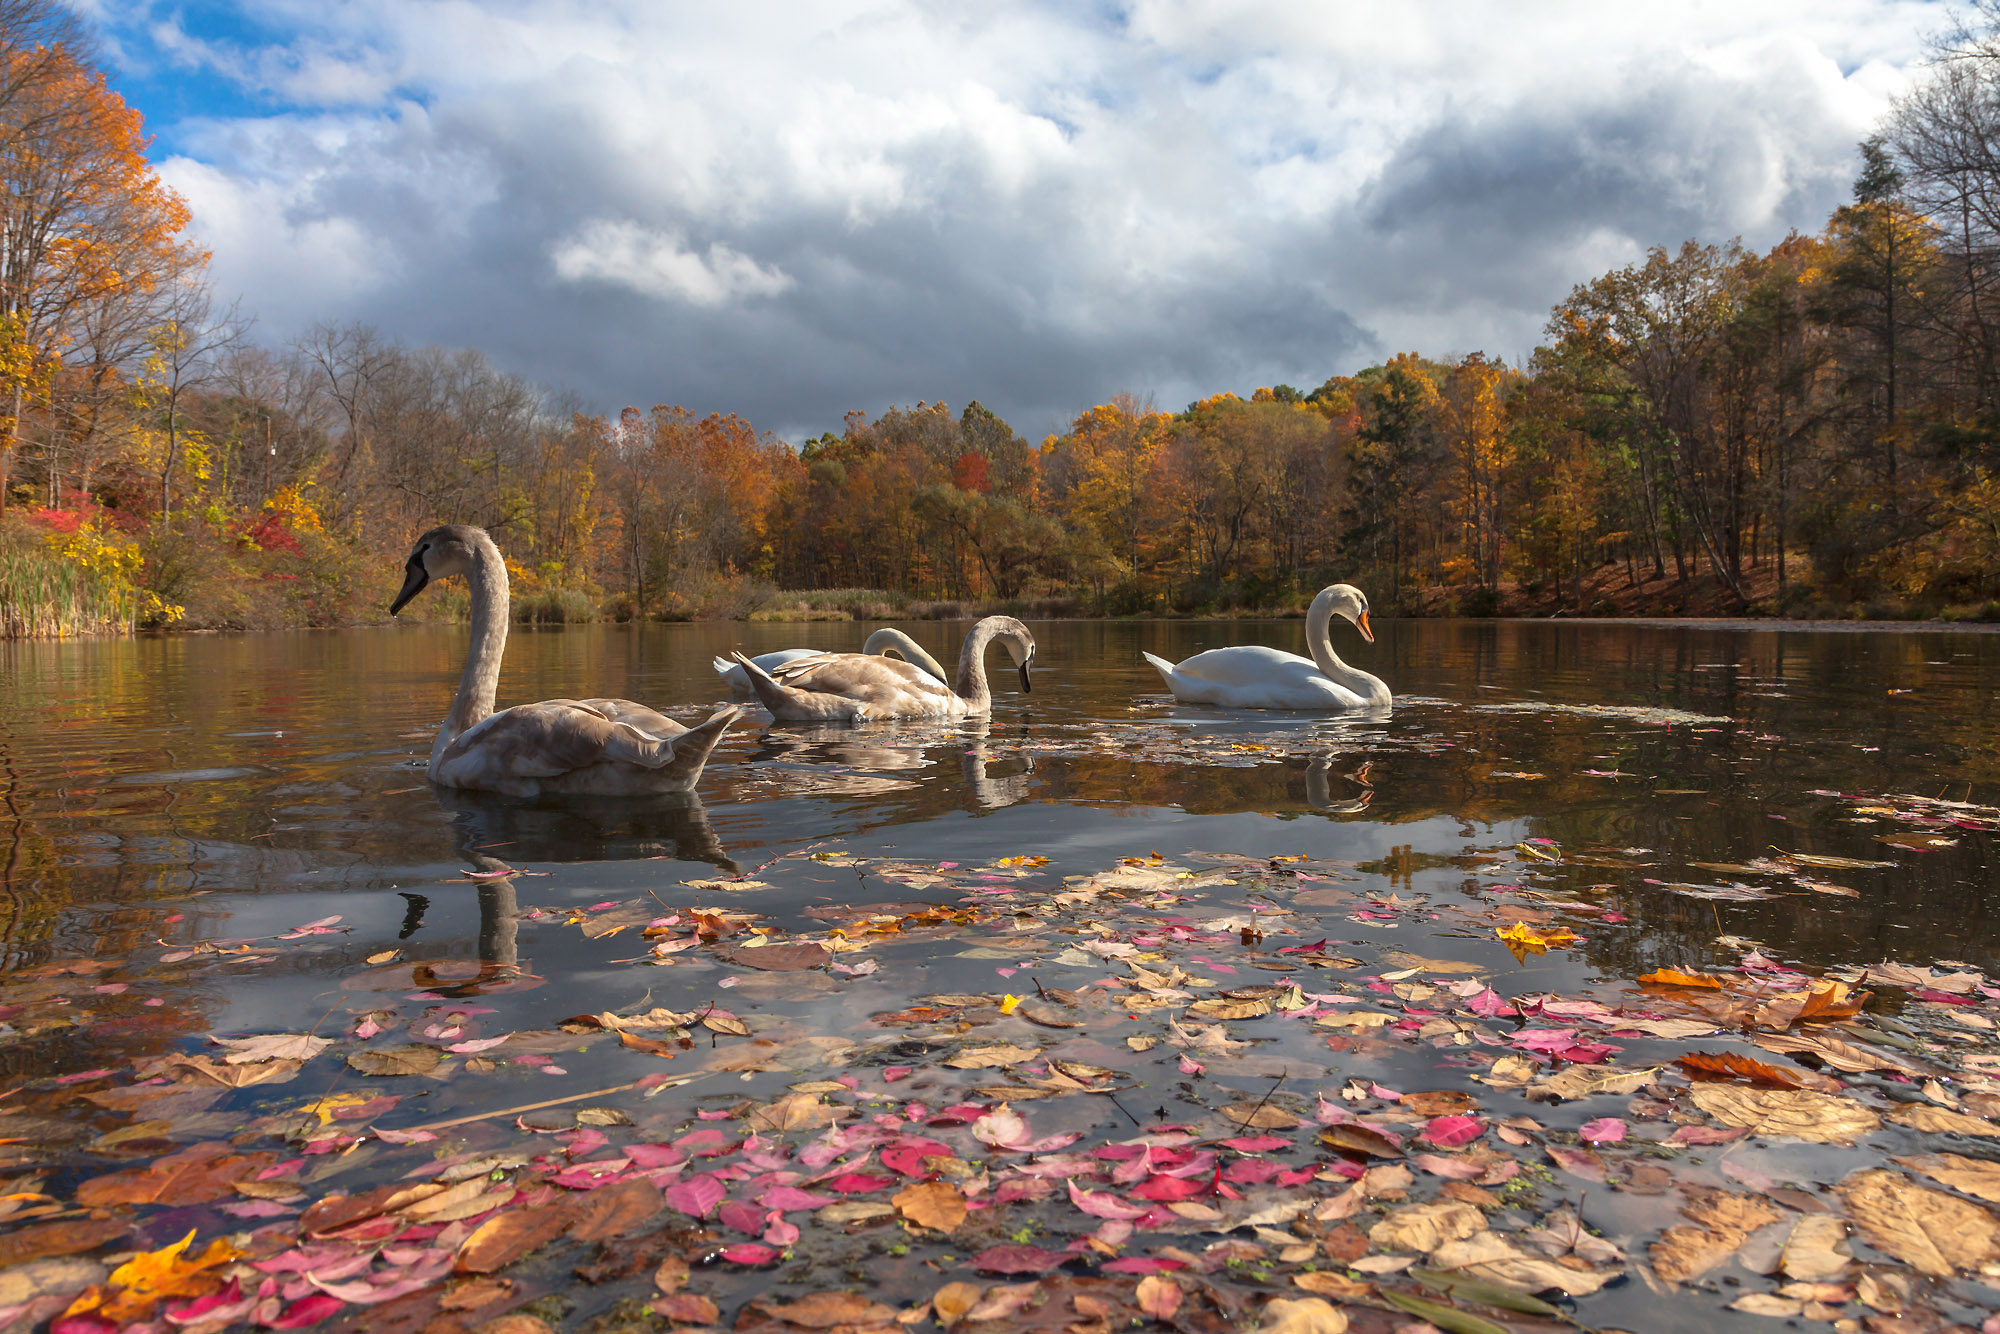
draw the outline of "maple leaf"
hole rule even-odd
[[[243,1254],[222,1238],[214,1238],[204,1250],[190,1259],[186,1254],[197,1233],[192,1228],[180,1241],[157,1250],[139,1253],[111,1272],[105,1287],[94,1285],[77,1298],[64,1313],[65,1319],[93,1313],[120,1324],[144,1318],[163,1298],[202,1296],[221,1287],[221,1279],[212,1271]]]

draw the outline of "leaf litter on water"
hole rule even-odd
[[[421,1325],[455,1312],[490,1321],[527,1304],[551,1261],[608,1290],[643,1282],[660,1319],[773,1330],[1012,1319],[1046,1308],[1069,1324],[1171,1318],[1184,1329],[1385,1327],[1399,1312],[1447,1329],[1501,1328],[1521,1313],[1559,1319],[1647,1276],[1673,1290],[1714,1272],[1764,1229],[1779,1229],[1775,1265],[1736,1306],[1844,1319],[1951,1307],[1938,1281],[1982,1276],[2000,1261],[1992,1174],[1946,1147],[2000,1131],[1992,985],[1975,969],[1887,964],[1816,979],[1746,951],[1735,968],[1670,969],[1569,997],[1511,983],[1504,957],[1431,958],[1368,936],[1407,922],[1476,925],[1524,959],[1581,942],[1558,898],[1525,908],[1354,893],[1310,907],[1349,868],[1276,858],[1230,860],[1201,871],[1151,852],[1091,876],[1055,877],[1032,855],[956,867],[838,854],[813,856],[943,900],[815,911],[797,931],[748,910],[637,901],[562,918],[608,950],[643,938],[637,966],[688,974],[675,1005],[576,1016],[551,1029],[483,1033],[480,996],[538,980],[518,970],[372,961],[364,1025],[216,1038],[217,1059],[189,1051],[34,1091],[14,1115],[44,1118],[82,1100],[131,1119],[140,1160],[83,1171],[65,1197],[24,1189],[9,1262],[65,1264],[0,1318],[60,1319],[67,1334],[144,1322],[292,1329],[343,1313]],[[530,1102],[511,1119],[441,1118],[389,1088],[544,1074],[566,1055],[613,1037],[647,1072],[618,1087]],[[1713,1184],[1720,1154],[1759,1141],[1848,1144],[1880,1156],[1829,1184],[1839,1216]],[[1028,988],[906,996],[875,980],[954,941],[992,942]],[[1566,1182],[1599,1183],[1661,1204],[1647,1228],[1603,1239],[1579,1222]],[[1928,999],[1914,1040],[1871,1020],[1869,988]],[[203,1222],[180,1242],[117,1250],[154,1216],[194,1208]],[[344,1069],[370,1089],[291,1093],[300,1075]],[[826,1285],[857,1246],[870,1249],[863,1294]],[[222,967],[253,945],[234,941],[158,962]],[[16,1172],[71,1154],[16,1136]],[[1379,1083],[1415,1060],[1452,1089]],[[251,1114],[247,1132],[204,1120],[219,1097]],[[789,1080],[791,1091],[746,1098],[718,1081]],[[817,1008],[846,987],[893,1004]],[[1043,964],[1075,955],[1079,972],[1058,984]],[[40,1222],[73,1202],[105,1217]],[[1565,853],[1535,844],[1521,858],[1558,866]],[[278,938],[306,941],[333,928],[326,919]],[[1935,1152],[1891,1157],[1916,1134]]]

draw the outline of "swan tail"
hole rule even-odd
[[[719,655],[712,658],[712,668],[718,675],[727,676],[733,670],[734,664]]]
[[[1148,652],[1142,652],[1142,656],[1157,669],[1166,684],[1171,689],[1176,668],[1174,664]]]
[[[735,705],[727,705],[710,715],[708,719],[674,739],[673,762],[676,766],[686,765],[686,781],[691,785],[699,776],[711,753],[731,724],[743,716],[742,707]]]
[[[777,717],[783,717],[781,711],[787,703],[788,689],[775,680],[766,670],[739,650],[730,655],[748,679],[749,688],[755,693],[761,703]]]

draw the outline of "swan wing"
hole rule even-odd
[[[1239,646],[1205,651],[1177,664],[1174,669],[1177,674],[1195,679],[1230,685],[1250,685],[1301,680],[1309,676],[1325,679],[1312,659],[1264,646]]]
[[[498,711],[454,739],[433,766],[433,778],[449,786],[531,795],[542,790],[637,791],[692,785],[727,725],[741,715],[735,706],[720,710],[699,726],[691,729],[649,708],[623,699],[553,700]]]
[[[787,663],[770,673],[753,672],[750,679],[759,696],[775,716],[789,721],[944,716],[961,703],[953,692],[914,664],[885,657],[861,654],[826,654]]]

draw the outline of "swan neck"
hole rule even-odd
[[[1326,593],[1321,593],[1308,610],[1306,632],[1310,652],[1318,670],[1333,682],[1366,698],[1372,706],[1390,703],[1391,696],[1386,683],[1371,674],[1349,666],[1339,656],[1332,646],[1330,628],[1333,612],[1333,598]]]
[[[479,549],[477,562],[467,576],[471,597],[471,641],[456,697],[433,745],[433,764],[455,738],[491,714],[508,631],[510,590],[505,565],[497,550],[487,545]]]
[[[976,711],[990,706],[991,696],[984,666],[984,654],[995,633],[993,626],[982,621],[974,626],[965,639],[958,664],[954,692]]]

